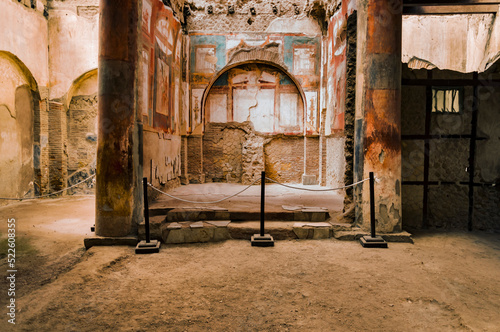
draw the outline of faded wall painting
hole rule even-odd
[[[142,49],[140,62],[139,89],[139,107],[143,116],[143,122],[145,127],[173,134],[177,134],[180,130],[180,103],[181,61],[180,57],[182,46],[180,23],[173,15],[172,10],[164,6],[161,2],[148,0],[144,0],[142,10]]]
[[[164,5],[161,1],[143,0],[142,4],[141,37],[141,50],[139,62],[139,84],[138,95],[139,107],[143,122],[143,140],[144,176],[148,177],[156,185],[166,185],[173,180],[173,185],[177,184],[181,172],[180,163],[182,96],[183,92],[182,79],[182,64],[181,60],[183,38],[180,23],[174,16],[172,10]],[[190,121],[186,118],[182,121],[184,125]]]
[[[216,123],[235,122],[241,123],[249,121],[257,132],[269,134],[285,133],[290,134],[303,134],[303,100],[296,86],[288,80],[283,80],[284,73],[272,66],[257,64],[249,64],[233,68],[219,78],[209,92],[205,106],[206,122]]]
[[[320,58],[321,36],[306,36],[302,34],[256,33],[214,34],[191,33],[190,38],[190,63],[192,131],[202,124],[203,119],[198,114],[205,111],[205,122],[240,122],[251,121],[256,131],[268,133],[304,134],[304,124],[308,134],[313,135],[319,133],[318,99],[320,68]],[[296,78],[307,97],[307,115],[304,120],[304,103],[292,78],[273,67],[260,65],[253,67],[249,65],[232,69],[222,74],[213,85],[204,105],[201,105],[200,91],[204,91],[214,76],[223,69],[226,64],[234,59],[240,59],[242,54],[250,54],[251,50],[256,51],[260,50],[275,55],[275,62],[283,67]],[[251,54],[248,59],[242,57],[246,61],[252,61]]]

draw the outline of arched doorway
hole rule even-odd
[[[264,170],[278,181],[300,183],[304,172],[305,146],[304,141],[307,128],[305,117],[307,108],[305,95],[298,81],[282,65],[262,60],[254,60],[234,63],[226,67],[213,77],[202,97],[202,115],[204,127],[203,150],[203,169],[206,181],[221,182],[232,182],[251,183]],[[318,159],[316,154],[311,159]]]
[[[0,197],[23,197],[30,196],[39,192],[40,188],[41,169],[40,164],[40,121],[39,102],[40,98],[36,81],[27,67],[12,53],[0,50],[0,72],[2,72],[0,79],[0,169],[2,175],[0,179]]]

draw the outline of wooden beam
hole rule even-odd
[[[402,85],[423,86],[489,86],[500,87],[500,80],[492,79],[488,79],[490,80],[480,78],[478,79],[402,79]]]
[[[475,5],[454,5],[432,6],[423,5],[421,6],[403,6],[403,15],[439,15],[462,14],[496,14],[499,8],[499,4]]]
[[[469,5],[489,5],[500,4],[500,1],[496,0],[463,0],[459,1],[453,0],[403,0],[403,6],[435,6],[458,5],[462,5],[466,6]]]

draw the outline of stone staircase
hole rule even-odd
[[[149,211],[150,215],[150,238],[169,244],[216,242],[231,239],[239,239],[250,240],[251,236],[260,232],[260,212],[232,210],[221,208],[169,208],[152,206]],[[336,238],[340,240],[355,240],[367,234],[358,228],[353,228],[351,224],[337,223],[332,222],[328,210],[324,208],[305,208],[291,210],[265,212],[265,232],[272,235],[275,240],[298,239],[321,239]],[[388,235],[386,241],[411,242],[410,234]],[[139,224],[138,232],[140,241],[145,239],[145,223]]]

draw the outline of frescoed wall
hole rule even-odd
[[[300,33],[250,33],[190,33],[190,72],[191,94],[190,117],[193,135],[204,135],[201,147],[203,178],[207,181],[221,181],[250,183],[264,168],[282,181],[299,183],[304,170],[304,134],[315,136],[319,134],[319,106],[321,35],[307,35]],[[306,156],[309,164],[318,163],[318,141],[313,139],[306,146],[312,152]],[[230,152],[227,156],[211,153],[222,149]],[[236,145],[225,141],[232,136],[238,137]],[[310,172],[317,176],[317,168],[309,167]],[[198,174],[190,174],[191,178],[199,178]],[[285,157],[286,151],[294,151]],[[288,161],[275,164],[282,159]]]
[[[344,131],[344,125],[347,76],[347,27],[348,17],[353,14],[355,1],[344,1],[339,9],[334,14],[331,18],[328,27],[328,34],[327,47],[328,53],[327,57],[328,61],[328,79],[327,83],[328,97],[325,132],[326,135]]]
[[[317,134],[319,129],[318,98],[320,75],[320,58],[321,36],[306,36],[302,34],[274,34],[256,33],[226,34],[211,34],[191,33],[190,39],[191,119],[194,133],[202,123],[203,111],[207,112],[206,122],[244,122],[241,120],[260,121],[260,123],[253,123],[257,131],[272,134],[282,133],[299,134],[304,132],[304,101],[306,105],[306,126],[308,134]],[[297,99],[297,89],[291,78],[286,73],[278,74],[278,70],[270,67],[264,69],[258,66],[233,69],[219,77],[211,89],[205,104],[201,105],[203,94],[213,77],[228,64],[243,61],[248,64],[255,60],[262,60],[265,56],[268,63],[281,66],[294,76],[304,94],[306,100]],[[226,113],[214,109],[215,105],[223,106],[223,102],[228,109]],[[225,90],[230,90],[230,97],[224,98]],[[269,122],[265,115],[278,119]],[[252,107],[256,103],[252,100],[258,99],[261,104]],[[212,119],[207,115],[211,114]]]
[[[352,183],[352,167],[353,160],[351,151],[354,143],[354,118],[355,97],[354,90],[356,80],[355,76],[356,54],[356,24],[355,1],[343,1],[331,17],[328,26],[326,53],[326,110],[324,127],[326,158],[326,185],[333,186],[339,186]],[[350,205],[351,189],[347,189],[345,205]],[[345,158],[338,158],[339,154],[344,154]]]
[[[139,81],[138,98],[139,112],[143,124],[144,156],[143,154],[144,174],[155,184],[166,185],[171,181],[177,182],[180,175],[181,126],[188,122],[182,118],[182,63],[181,59],[183,38],[179,20],[175,18],[171,9],[163,5],[162,1],[144,0],[142,4],[141,37],[141,47],[139,71]]]

